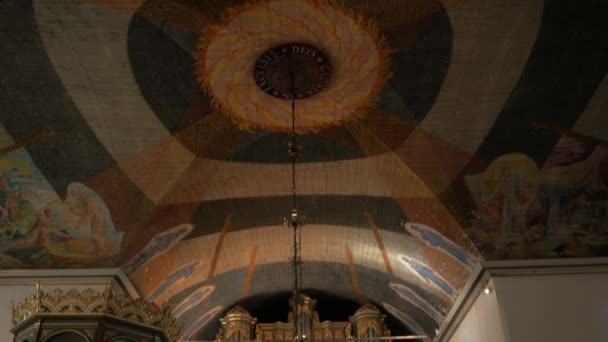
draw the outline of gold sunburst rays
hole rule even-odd
[[[243,130],[262,129],[273,131],[288,131],[290,124],[290,107],[287,101],[272,98],[257,88],[250,71],[256,59],[267,49],[291,40],[321,46],[337,70],[327,88],[312,98],[298,102],[300,115],[296,129],[297,133],[315,133],[332,126],[336,126],[365,117],[375,102],[378,94],[390,76],[389,49],[377,26],[355,10],[343,6],[334,1],[306,0],[262,0],[248,2],[242,6],[228,9],[221,24],[207,26],[202,32],[198,48],[195,53],[197,81],[212,99],[214,108],[228,116]],[[253,27],[252,22],[269,24]],[[344,36],[348,37],[349,43],[344,43]],[[284,25],[292,21],[298,25]],[[242,29],[249,24],[249,29]]]

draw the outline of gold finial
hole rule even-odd
[[[104,305],[103,309],[105,313],[106,312],[108,307],[108,304],[111,298],[111,293],[112,289],[111,284],[109,281],[105,286],[104,293]]]
[[[41,310],[41,303],[42,295],[42,290],[40,282],[36,282],[35,288],[36,306],[36,312],[40,312]]]

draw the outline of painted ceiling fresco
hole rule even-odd
[[[300,210],[308,218],[302,234],[304,288],[356,302],[373,302],[411,332],[434,335],[480,260],[608,256],[608,22],[603,18],[607,4],[592,0],[364,0],[323,1],[319,0],[132,0],[7,0],[0,3],[0,268],[122,267],[145,298],[170,306],[184,324],[184,338],[213,339],[220,315],[240,301],[290,290],[291,280],[289,265],[291,232],[281,224],[290,210],[289,102],[256,84],[256,64],[272,48],[294,42],[319,49],[318,65],[331,65],[331,76],[308,97],[296,100],[298,141],[302,146],[297,182]]]

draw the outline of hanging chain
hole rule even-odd
[[[294,73],[290,71],[291,87],[291,100],[292,118],[292,122],[291,141],[289,145],[289,152],[291,156],[292,160],[292,204],[293,210],[292,214],[296,215],[294,218],[297,218],[296,177],[296,162],[297,152],[295,126],[295,95],[294,97],[295,90]]]
[[[304,332],[301,320],[302,312],[302,306],[300,302],[300,293],[302,285],[301,254],[301,219],[297,207],[296,176],[296,159],[299,148],[296,144],[295,117],[295,88],[294,73],[290,69],[291,93],[292,126],[291,135],[291,140],[289,144],[289,151],[291,158],[292,170],[292,201],[291,224],[293,231],[293,256],[292,263],[294,275],[293,293],[294,309],[293,313],[294,327],[294,337],[297,342],[303,337],[298,335]]]

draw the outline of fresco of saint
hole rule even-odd
[[[33,264],[52,264],[59,260],[68,260],[71,265],[81,262],[94,263],[98,260],[112,257],[119,252],[124,233],[117,230],[112,221],[110,213],[104,201],[95,191],[80,183],[72,183],[68,186],[65,200],[62,200],[41,174],[25,150],[19,150],[0,156],[0,252],[5,257],[1,260],[10,260],[5,266],[15,265],[15,260]]]
[[[497,258],[563,257],[579,257],[593,255],[608,255],[608,232],[605,227],[608,223],[608,153],[605,147],[598,146],[563,136],[540,168],[527,156],[520,154],[508,154],[495,159],[482,174],[470,175],[466,178],[469,191],[475,202],[474,219],[470,233],[486,253]]]

